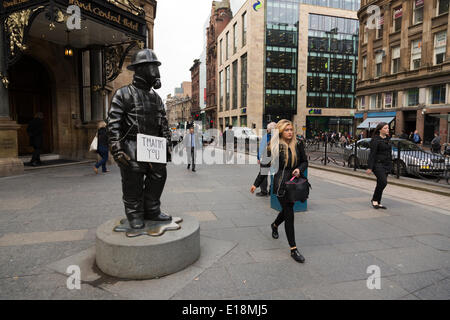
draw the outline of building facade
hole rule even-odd
[[[195,120],[199,120],[200,118],[200,59],[195,59],[194,63],[190,69],[191,73],[192,93],[192,107],[191,111],[193,119]]]
[[[233,15],[231,9],[229,0],[224,0],[222,1],[213,1],[212,4],[209,25],[207,29],[206,58],[206,106],[205,111],[208,128],[217,128],[217,79],[216,75],[217,71],[217,55],[218,51],[217,46],[217,38],[222,31],[228,24],[232,18]]]
[[[391,130],[397,135],[411,132],[417,129],[425,144],[430,143],[434,136],[434,132],[439,132],[442,143],[449,141],[449,124],[450,102],[449,90],[450,78],[449,38],[448,27],[450,17],[448,0],[370,1],[363,0],[358,14],[361,33],[360,37],[359,62],[357,88],[358,110],[356,116],[359,128],[363,130],[376,125],[377,121],[389,122]],[[367,10],[372,5],[378,6],[379,14]]]
[[[359,6],[359,1],[332,1],[266,0],[263,6],[258,6],[252,1],[247,1],[218,37],[217,102],[219,128],[223,130],[229,124],[257,129],[265,128],[269,122],[286,119],[293,120],[297,133],[311,135],[315,132],[331,130],[352,131],[357,60],[358,32],[357,10]]]
[[[111,0],[104,1],[66,0],[42,1],[20,0],[22,1],[6,0],[0,3],[0,22],[2,37],[0,44],[0,76],[2,80],[0,87],[0,175],[9,175],[23,172],[23,163],[18,157],[31,153],[26,129],[29,122],[38,111],[44,113],[44,140],[42,152],[56,154],[62,158],[74,160],[97,157],[88,151],[90,143],[95,135],[98,122],[105,119],[110,101],[116,89],[131,82],[132,73],[125,69],[132,54],[141,48],[153,46],[153,26],[156,13],[156,0],[139,1]],[[81,19],[80,27],[69,28],[67,23],[69,16],[66,11],[71,4],[80,7]]]
[[[186,127],[186,123],[189,122],[189,123],[193,121],[192,112],[192,99],[188,96],[181,97],[173,96],[169,95],[166,100],[165,105],[166,103],[166,112],[170,128],[184,129]]]

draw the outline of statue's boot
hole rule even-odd
[[[139,211],[134,208],[134,206],[128,206],[126,207],[125,208],[125,212],[131,228],[136,229],[141,229],[145,227],[144,214],[143,212],[139,210]]]
[[[171,216],[166,214],[162,212],[158,213],[160,214],[147,214],[147,212],[144,216],[145,221],[146,220],[157,221],[171,221],[172,219],[172,217]]]

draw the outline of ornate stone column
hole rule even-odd
[[[18,141],[17,132],[19,128],[16,122],[11,120],[10,115],[10,111],[8,91],[8,86],[9,86],[6,67],[5,47],[4,24],[4,19],[0,17],[0,88],[0,177],[14,175],[23,173],[24,168],[22,163],[18,158]]]

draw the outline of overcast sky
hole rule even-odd
[[[157,91],[164,100],[169,93],[173,94],[175,87],[179,87],[183,81],[191,81],[190,68],[193,64],[194,59],[199,58],[202,52],[204,44],[204,25],[208,18],[211,11],[212,0],[196,0],[192,1],[180,0],[158,0],[154,31],[154,49],[157,56],[162,64],[160,68],[162,88]],[[246,0],[231,0],[232,10],[235,14]]]

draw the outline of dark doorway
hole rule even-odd
[[[425,115],[424,124],[424,136],[423,138],[424,144],[431,144],[431,142],[434,137],[434,132],[439,132],[440,119],[436,117],[434,117],[428,114]]]
[[[26,155],[31,154],[33,150],[29,143],[28,135],[26,130],[29,123],[37,112],[41,112],[44,114],[43,147],[42,153],[49,153],[53,151],[52,120],[52,95],[49,75],[46,69],[36,60],[28,56],[23,56],[20,60],[9,69],[10,81],[9,93],[10,107],[10,115],[20,126],[18,133],[18,137],[19,155]]]
[[[404,129],[407,135],[408,134],[409,135],[416,130],[416,123],[417,115],[417,111],[413,110],[415,111],[404,111]]]

